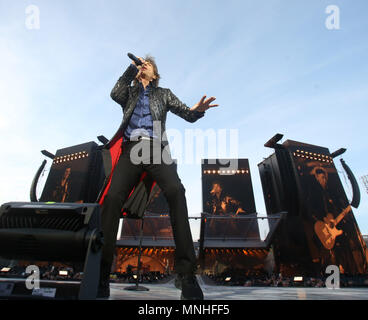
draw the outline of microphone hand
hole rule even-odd
[[[136,66],[140,66],[141,65],[145,62],[141,57],[137,57],[130,53],[127,54],[130,59],[132,60],[132,64]]]
[[[137,58],[141,61],[141,64],[137,64],[137,62],[133,61],[131,62],[140,69],[143,65],[145,61],[145,60],[140,57]]]

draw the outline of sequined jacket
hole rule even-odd
[[[158,87],[153,87],[149,95],[150,109],[153,121],[160,121],[161,129],[162,143],[165,147],[168,143],[166,137],[166,127],[165,129],[167,112],[170,111],[184,119],[190,122],[194,122],[204,116],[204,112],[192,111],[173,94],[170,89]],[[121,105],[124,115],[120,127],[110,141],[107,143],[106,148],[109,148],[116,140],[120,138],[127,127],[139,97],[139,85],[130,86],[138,73],[138,69],[134,65],[130,65],[124,73],[119,79],[111,92],[111,98],[116,102]]]

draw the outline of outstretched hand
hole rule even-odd
[[[212,102],[216,99],[215,97],[211,97],[207,99],[206,100],[206,96],[203,96],[200,101],[191,108],[192,111],[196,111],[203,112],[209,109],[210,108],[219,106],[220,105],[216,104],[211,105]]]

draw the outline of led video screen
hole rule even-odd
[[[259,239],[259,231],[256,217],[257,217],[248,159],[228,159],[233,163],[237,163],[237,166],[230,169],[223,166],[226,159],[204,159],[202,165],[202,199],[203,211],[207,216],[205,220],[204,235],[205,238],[219,239],[224,238],[245,239]]]
[[[53,160],[40,200],[44,202],[48,201],[61,202],[84,202],[93,200],[95,199],[89,199],[89,194],[90,184],[99,184],[95,181],[92,181],[91,170],[91,165],[96,158],[95,149],[96,151],[97,144],[93,142],[82,144],[58,150]],[[97,185],[96,187],[91,189],[97,189]]]
[[[324,269],[329,265],[338,265],[341,272],[351,274],[359,274],[367,272],[367,263],[366,246],[360,231],[332,158],[328,149],[316,146],[294,143],[290,143],[289,151],[292,157],[299,187],[299,192],[301,203],[301,215],[308,244],[313,262],[318,264]]]

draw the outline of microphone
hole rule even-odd
[[[141,60],[139,60],[136,56],[131,53],[129,53],[127,54],[130,59],[134,61],[137,66],[141,65],[143,64]]]

